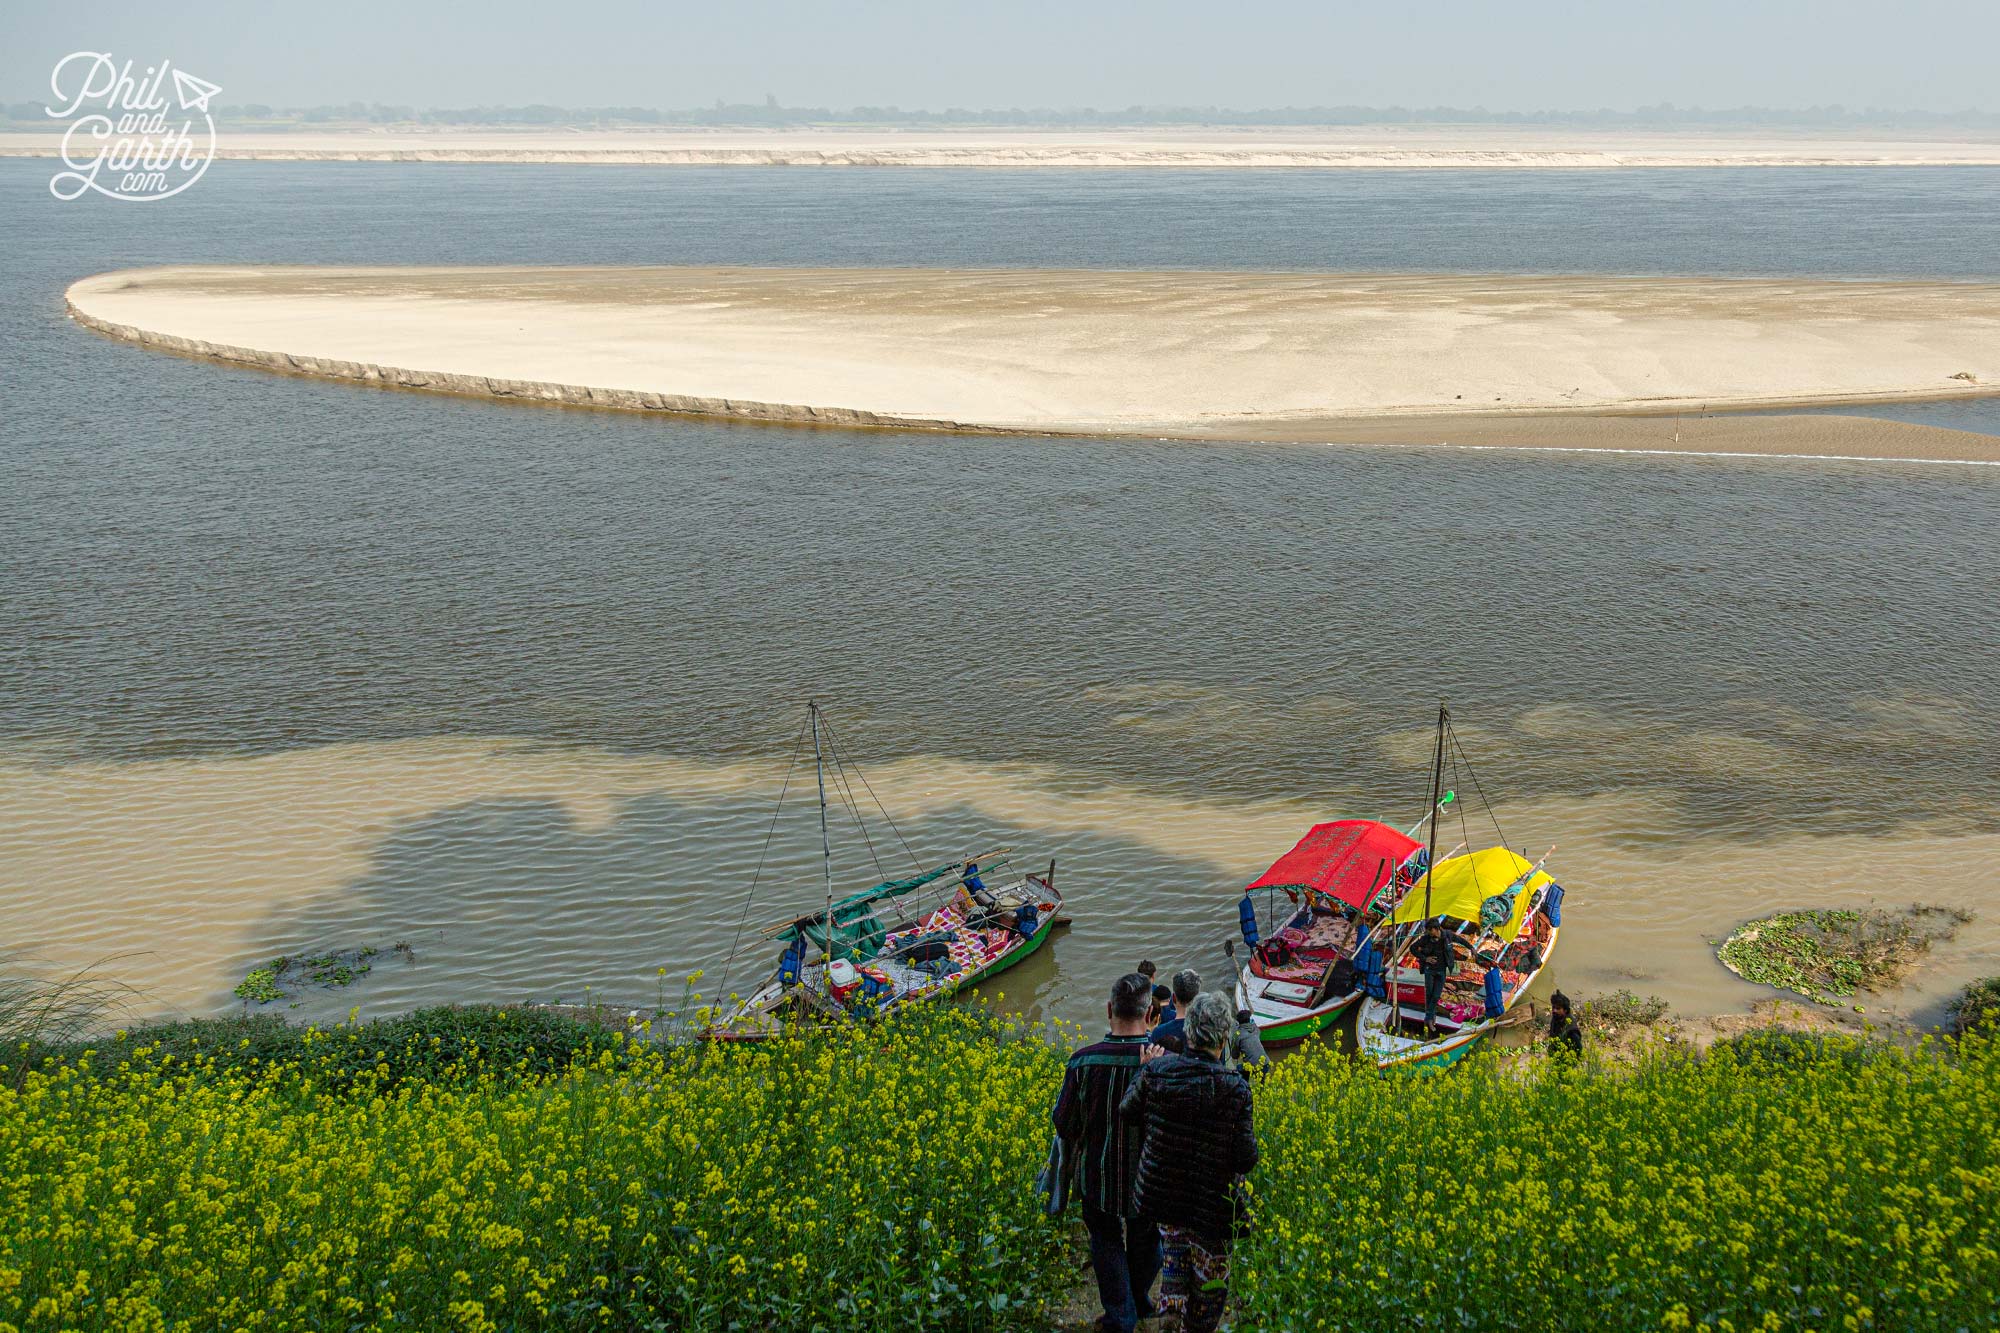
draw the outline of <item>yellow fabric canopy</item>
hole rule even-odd
[[[1534,871],[1531,863],[1505,847],[1494,847],[1444,859],[1430,873],[1430,915],[1452,917],[1478,922],[1483,899],[1503,892],[1532,871],[1515,898],[1512,917],[1495,932],[1499,939],[1511,942],[1518,934],[1530,904],[1537,891],[1553,879],[1546,871]],[[1399,924],[1425,919],[1425,880],[1419,880],[1405,895],[1389,920]]]

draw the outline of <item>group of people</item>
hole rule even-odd
[[[1097,1326],[1112,1333],[1131,1333],[1139,1319],[1165,1316],[1167,1333],[1209,1333],[1219,1324],[1227,1301],[1228,1252],[1246,1216],[1242,1208],[1242,1179],[1258,1162],[1250,1086],[1241,1065],[1265,1058],[1254,1024],[1222,992],[1202,992],[1199,974],[1185,969],[1167,986],[1158,985],[1150,962],[1114,982],[1107,1005],[1108,1032],[1071,1055],[1053,1112],[1056,1146],[1052,1155],[1051,1206],[1059,1209],[1072,1194],[1080,1203],[1103,1312]]]
[[[1242,1066],[1266,1059],[1251,1014],[1236,1011],[1224,993],[1202,990],[1200,975],[1185,969],[1161,986],[1149,961],[1114,982],[1106,1007],[1108,1032],[1071,1055],[1053,1111],[1055,1142],[1044,1183],[1052,1212],[1078,1199],[1103,1312],[1096,1326],[1107,1333],[1131,1333],[1140,1319],[1164,1316],[1163,1333],[1213,1333],[1225,1312],[1230,1246],[1248,1220],[1241,1183],[1258,1161],[1251,1088]],[[1549,1045],[1572,1058],[1582,1050],[1582,1035],[1566,995],[1553,996]]]
[[[1152,1002],[1147,1015],[1149,1043],[1174,1053],[1183,1053],[1184,1025],[1181,1013],[1201,992],[1202,978],[1194,969],[1184,969],[1173,976],[1171,985],[1159,984],[1157,977],[1157,966],[1150,960],[1142,960],[1134,971],[1152,983]],[[1268,1058],[1250,1010],[1237,1010],[1225,1061],[1237,1066],[1264,1063]]]

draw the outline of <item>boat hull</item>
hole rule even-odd
[[[1261,1040],[1266,1045],[1286,1045],[1296,1043],[1337,1024],[1361,998],[1361,991],[1356,991],[1332,998],[1314,1006],[1297,1006],[1275,1001],[1253,989],[1257,979],[1247,965],[1239,974],[1237,997],[1238,1007],[1250,1009]]]
[[[1064,900],[1051,882],[1043,885],[1053,901],[1053,909],[1044,913],[1035,931],[1025,940],[994,958],[973,972],[953,978],[949,982],[911,996],[883,1009],[880,1015],[885,1016],[912,1006],[946,1001],[1011,968],[1042,949],[1058,926],[1066,924],[1068,919],[1063,913]],[[708,1028],[700,1034],[704,1040],[723,1042],[751,1042],[766,1041],[790,1033],[830,1030],[841,1025],[838,1020],[808,1024],[772,1022],[730,1027],[721,1026]]]
[[[1296,1043],[1334,1026],[1349,1012],[1358,996],[1351,995],[1322,1009],[1311,1011],[1295,1019],[1275,1019],[1267,1020],[1260,1016],[1258,1023],[1260,1039],[1265,1045],[1284,1045]]]
[[[1050,913],[1033,934],[1019,947],[1003,954],[972,974],[956,980],[935,998],[945,998],[957,994],[1009,969],[1040,950],[1046,943],[1058,924],[1062,903],[1059,895],[1056,900],[1056,911]]]
[[[1389,1047],[1386,1029],[1392,1011],[1390,1001],[1369,999],[1364,1005],[1357,1026],[1357,1043],[1365,1057],[1373,1059],[1379,1069],[1403,1069],[1437,1073],[1460,1062],[1491,1035],[1499,1023],[1491,1018],[1461,1027],[1434,1041],[1413,1042],[1400,1049]],[[1543,955],[1542,967],[1525,977],[1516,993],[1516,1006],[1547,967],[1559,941],[1561,927],[1552,927]],[[1422,1025],[1422,1009],[1403,1005],[1404,1019]]]

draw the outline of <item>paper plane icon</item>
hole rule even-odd
[[[180,104],[183,110],[199,110],[205,113],[209,110],[209,99],[221,91],[219,86],[193,76],[175,67],[172,71]]]

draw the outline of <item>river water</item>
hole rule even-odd
[[[921,861],[1010,844],[1023,867],[1057,859],[1075,927],[991,990],[1041,1012],[1088,1019],[1110,979],[1142,956],[1214,969],[1238,888],[1320,817],[1421,815],[1434,707],[1448,698],[1492,818],[1462,771],[1468,837],[1554,853],[1572,908],[1554,979],[1575,995],[1629,986],[1698,1013],[1738,1009],[1761,994],[1714,963],[1710,940],[1775,907],[1952,901],[1982,914],[1907,987],[1869,1005],[1929,1017],[1958,982],[2000,970],[1998,703],[2000,469],[1948,465],[918,436],[646,419],[363,390],[185,361],[94,338],[62,317],[62,287],[93,271],[156,262],[666,263],[1346,269],[2000,278],[2000,171],[1302,172],[832,171],[221,163],[190,193],[158,204],[53,201],[44,162],[0,165],[0,943],[43,970],[99,963],[150,1013],[227,1011],[244,970],[280,953],[374,945],[384,954],[362,983],[304,999],[297,1016],[379,1013],[440,1000],[673,1000],[694,968],[712,994],[768,829],[776,829],[750,922],[820,897],[816,812],[798,797],[770,818],[805,698],[814,695]],[[2000,434],[2000,404],[1987,400],[1884,411]],[[836,870],[844,888],[872,882],[871,846],[835,811]],[[912,864],[878,815],[867,828],[889,872]]]

